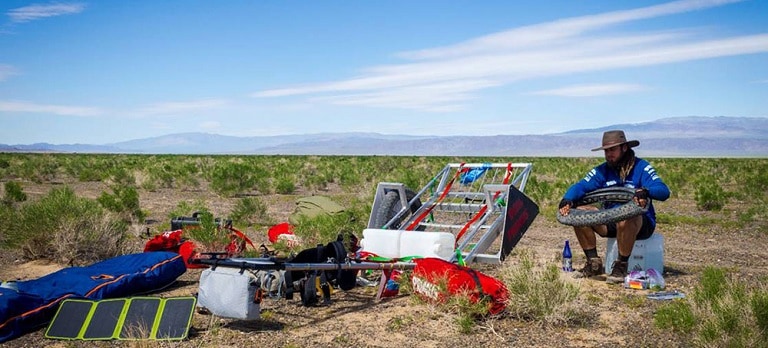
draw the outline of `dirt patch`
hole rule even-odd
[[[267,299],[262,305],[262,319],[251,322],[213,317],[202,313],[195,314],[189,339],[172,345],[184,347],[353,347],[444,347],[450,345],[494,347],[523,346],[604,347],[624,346],[683,347],[691,345],[675,334],[656,329],[653,325],[653,312],[664,302],[644,299],[645,291],[631,290],[593,280],[574,280],[564,274],[565,278],[577,285],[581,292],[578,302],[593,316],[579,325],[564,327],[548,327],[503,316],[482,321],[468,333],[460,332],[456,315],[418,301],[410,296],[404,295],[376,302],[374,288],[359,287],[347,292],[335,292],[330,305],[310,308],[302,307],[299,300]],[[759,246],[768,245],[768,236],[760,231],[765,229],[764,225],[728,228],[708,225],[672,226],[661,223],[657,231],[665,237],[665,277],[667,289],[689,293],[697,283],[703,267],[709,265],[724,267],[743,279],[758,279],[768,275],[768,249]],[[518,244],[515,252],[500,266],[483,266],[483,271],[493,276],[506,267],[515,267],[518,262],[517,252],[524,250],[532,252],[539,264],[558,263],[563,241],[570,238],[574,251],[574,266],[581,267],[584,260],[570,228],[557,223],[550,212],[543,211]],[[154,192],[141,192],[141,206],[151,213],[150,220],[166,222],[169,213],[181,201],[203,200],[216,215],[226,213],[235,205],[235,199],[217,197],[203,188],[195,191],[165,190]],[[0,279],[32,279],[66,267],[41,261],[25,262],[13,254],[0,254]],[[93,342],[60,342],[43,338],[44,328],[4,344],[10,347],[68,347],[93,346]],[[274,195],[261,197],[269,205],[269,213],[275,222],[285,221],[293,209],[296,196]],[[191,270],[180,277],[176,285],[157,296],[187,296],[196,294],[200,270]],[[657,211],[692,216],[700,215],[690,198],[677,197],[657,204]],[[73,185],[77,193],[93,199],[104,189],[98,183]],[[260,243],[266,241],[266,230],[245,230],[249,237]],[[37,185],[28,191],[42,195],[50,189],[50,185]],[[137,237],[147,226],[156,234],[156,224],[134,227]],[[102,345],[136,345],[136,342],[109,342]],[[605,242],[601,241],[597,247],[602,254],[605,250]],[[137,252],[145,240],[137,239]],[[333,195],[333,191],[323,193]]]

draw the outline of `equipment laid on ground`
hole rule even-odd
[[[258,310],[261,299],[267,295],[255,275],[249,275],[250,271],[283,271],[285,285],[284,294],[285,299],[292,299],[295,292],[299,293],[303,306],[309,306],[320,304],[329,304],[331,289],[336,287],[342,290],[351,290],[355,285],[356,275],[359,270],[409,270],[414,268],[416,264],[409,262],[375,262],[352,260],[347,258],[339,259],[330,258],[325,261],[320,261],[314,258],[312,262],[301,262],[303,258],[297,257],[293,259],[265,258],[219,258],[193,259],[193,263],[211,266],[205,279],[201,276],[198,305],[220,316],[250,320],[258,319]]]
[[[522,193],[532,168],[531,163],[481,164],[447,164],[420,192],[413,192],[400,183],[379,183],[374,200],[373,209],[358,252],[348,254],[340,237],[334,242],[303,250],[290,260],[272,257],[254,258],[220,258],[213,254],[208,258],[193,259],[191,263],[210,266],[201,283],[199,305],[221,316],[244,319],[258,318],[258,309],[265,290],[252,271],[283,271],[285,296],[288,300],[298,290],[303,305],[328,304],[333,287],[348,290],[354,287],[358,270],[378,270],[382,272],[377,299],[398,291],[388,288],[400,271],[413,270],[421,265],[418,280],[420,286],[436,286],[442,277],[450,276],[448,295],[468,292],[473,302],[490,298],[489,313],[497,313],[503,310],[508,291],[501,282],[471,269],[453,263],[474,262],[499,263],[507,257],[538,214],[538,206]],[[439,269],[440,274],[433,273],[434,269]]]
[[[418,192],[414,192],[401,183],[383,182],[378,184],[367,228],[391,231],[392,238],[378,236],[377,240],[394,242],[401,231],[441,232],[453,235],[453,246],[450,253],[440,251],[439,257],[455,261],[460,257],[467,262],[499,263],[506,258],[538,214],[538,206],[522,193],[532,170],[532,163],[452,163],[447,165]],[[403,246],[385,245],[363,239],[362,243],[364,251],[375,253],[382,250],[394,250]],[[399,250],[395,252],[401,256],[415,256],[403,254],[419,251],[414,249],[404,253]],[[426,253],[435,253],[434,249],[425,249]],[[501,236],[501,244],[493,243]],[[445,242],[440,242],[440,249]]]
[[[84,299],[97,300],[130,296],[156,291],[172,284],[181,275],[187,271],[181,255],[173,252],[162,252],[158,251],[124,255],[112,258],[84,267],[72,267],[63,269],[37,279],[16,282],[16,290],[0,287],[0,343],[16,337],[48,323],[54,315],[61,302],[67,299]]]
[[[46,331],[45,337],[54,339],[81,340],[110,340],[114,339],[129,340],[145,339],[158,340],[181,340],[187,337],[194,311],[196,299],[192,297],[163,298],[155,297],[131,297],[96,301],[92,300],[65,300],[61,305]]]

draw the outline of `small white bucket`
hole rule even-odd
[[[659,272],[659,274],[663,274],[664,262],[664,239],[662,235],[656,232],[645,240],[637,240],[634,245],[633,249],[628,262],[628,271],[653,269]],[[616,238],[607,238],[606,244],[605,271],[608,275],[612,270],[613,263],[618,257],[618,250]]]

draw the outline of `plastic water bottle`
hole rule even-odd
[[[563,271],[569,272],[573,272],[572,261],[572,255],[568,239],[567,241],[566,239],[564,248],[562,254],[562,267]]]

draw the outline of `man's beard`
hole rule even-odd
[[[621,156],[613,163],[609,161],[607,162],[611,168],[612,168],[618,173],[622,180],[625,180],[632,168],[634,164],[634,159],[635,157],[634,152],[631,148],[626,151],[622,152]]]

